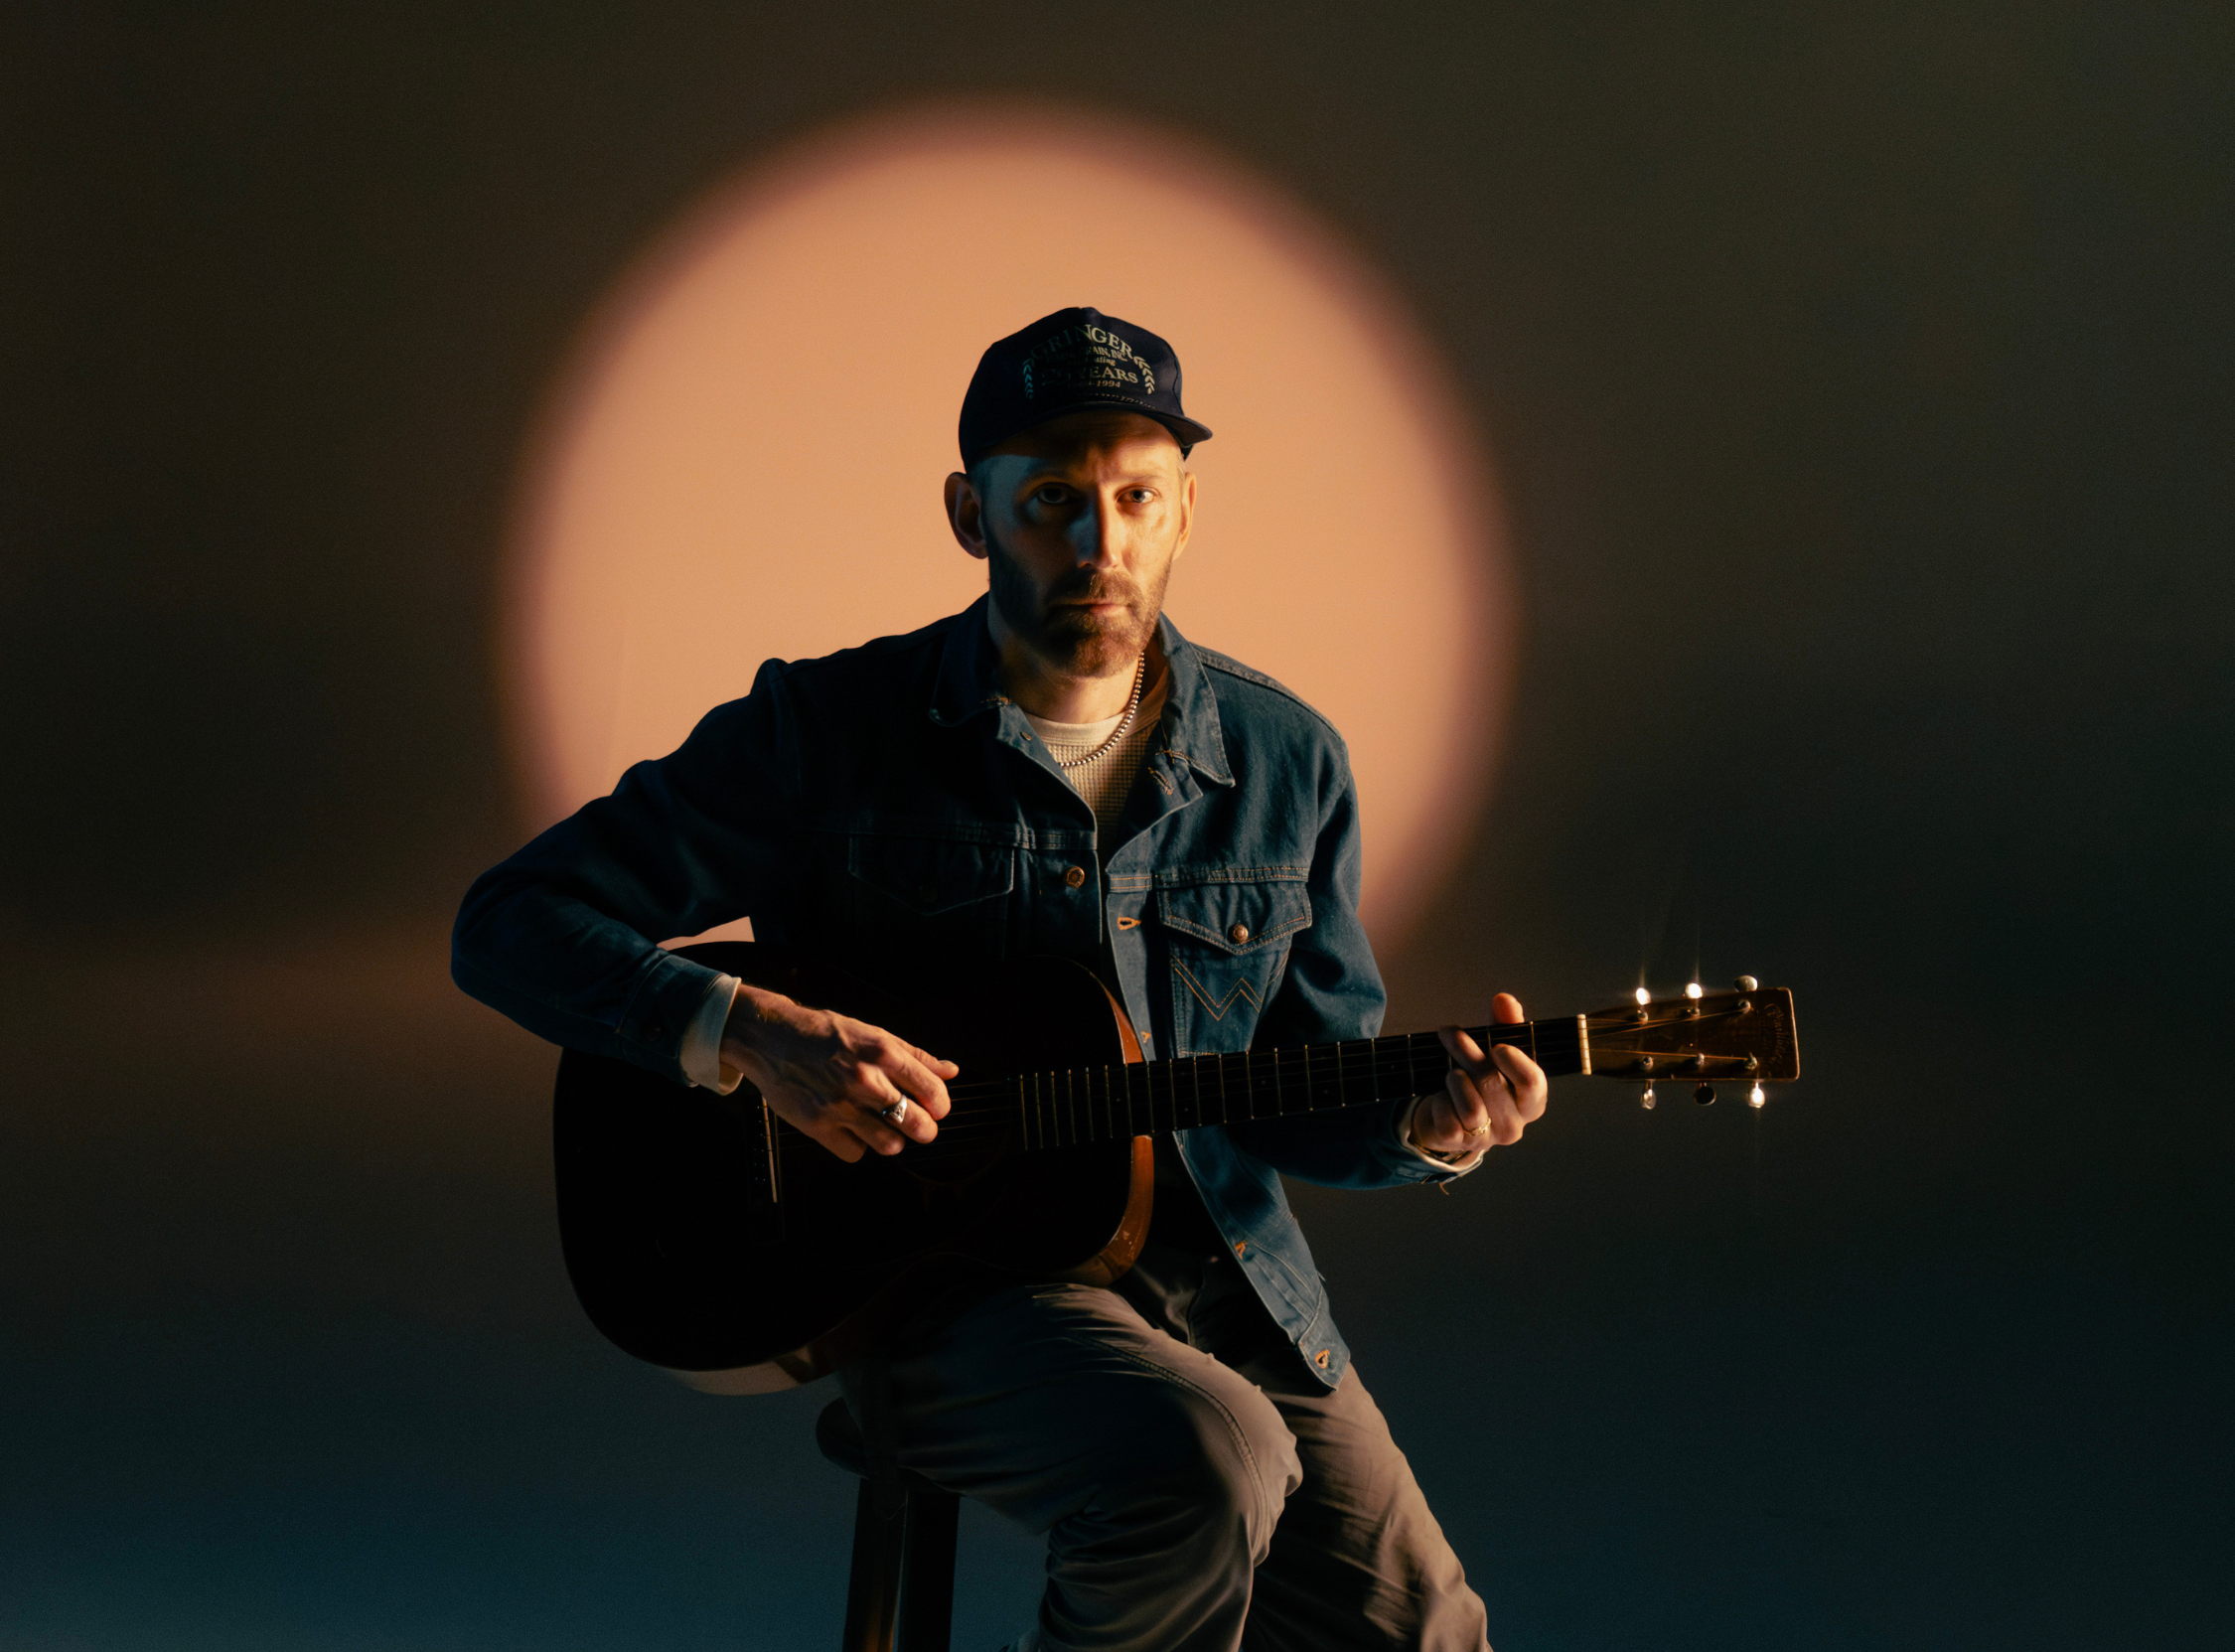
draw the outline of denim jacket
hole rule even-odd
[[[1159,626],[1170,680],[1161,722],[1109,853],[1100,855],[1095,818],[999,687],[982,599],[959,616],[818,660],[763,665],[749,696],[711,710],[674,754],[632,766],[611,796],[592,802],[475,881],[453,933],[453,976],[460,987],[548,1040],[633,1061],[681,1082],[681,1037],[717,975],[646,938],[693,934],[749,914],[757,938],[834,959],[873,980],[877,956],[951,957],[959,968],[1039,954],[1067,958],[1114,978],[1148,1056],[1176,1056],[1377,1035],[1386,998],[1357,911],[1360,847],[1357,797],[1343,742],[1328,722],[1272,679]],[[1212,1219],[1267,1308],[1330,1388],[1350,1359],[1278,1175],[1349,1189],[1437,1181],[1450,1174],[1402,1145],[1394,1128],[1403,1101],[1333,1113],[1179,1132],[1175,1143]]]

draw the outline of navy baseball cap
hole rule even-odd
[[[986,348],[964,398],[959,425],[960,448],[966,465],[1026,429],[1078,410],[1105,408],[1136,412],[1163,423],[1185,451],[1213,433],[1182,410],[1180,366],[1170,346],[1159,336],[1089,307],[1072,307],[1053,313]]]

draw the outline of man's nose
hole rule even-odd
[[[1072,535],[1079,562],[1107,566],[1117,566],[1122,524],[1121,518],[1109,501],[1097,495],[1079,515],[1073,526]]]

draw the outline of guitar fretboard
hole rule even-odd
[[[1023,1146],[1028,1149],[1074,1145],[1217,1125],[1282,1118],[1411,1097],[1441,1089],[1452,1064],[1435,1033],[1428,1032],[1225,1054],[1213,1054],[1022,1075],[1014,1081]],[[1510,1043],[1530,1054],[1551,1077],[1581,1072],[1586,1039],[1583,1016],[1466,1029],[1479,1044]]]

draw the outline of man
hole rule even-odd
[[[1086,963],[1121,993],[1147,1054],[1173,1056],[1375,1035],[1385,998],[1358,916],[1358,805],[1341,738],[1271,678],[1186,642],[1160,612],[1167,579],[1191,532],[1197,482],[1183,461],[1211,433],[1182,410],[1178,362],[1161,338],[1088,308],[1048,316],[987,349],[966,396],[945,506],[958,542],[987,564],[989,595],[958,617],[821,660],[763,666],[750,696],[710,712],[677,753],[650,764],[475,883],[459,918],[453,971],[461,985],[542,1035],[718,1089],[748,1078],[780,1116],[847,1161],[935,1140],[957,1067],[876,1027],[718,975],[652,944],[750,914],[758,938],[827,955],[873,979],[936,958],[959,968],[1042,953]],[[858,1408],[873,1387],[901,1464],[1047,1533],[1049,1586],[1025,1646],[1198,1652],[1238,1648],[1484,1648],[1484,1613],[1354,1369],[1277,1175],[1362,1188],[1438,1181],[1463,1173],[1543,1113],[1546,1081],[1531,1060],[1444,1029],[1454,1066],[1444,1093],[1375,1107],[1183,1132],[1158,1145],[1154,1222],[1138,1265],[1113,1286],[957,1281],[845,1382]]]

